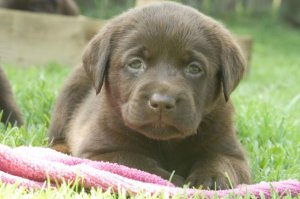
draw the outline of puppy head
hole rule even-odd
[[[96,35],[85,50],[83,58],[83,65],[93,84],[98,94],[104,82],[106,92],[113,109],[119,112],[125,125],[134,130],[150,138],[164,140],[176,138],[182,138],[196,133],[203,117],[212,111],[217,101],[222,100],[228,100],[230,94],[238,84],[243,74],[245,63],[240,51],[229,32],[214,20],[189,7],[174,3],[160,3],[132,10],[114,19]]]

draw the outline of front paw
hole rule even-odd
[[[196,171],[194,172],[188,176],[185,182],[189,187],[193,187],[198,188],[214,190],[220,190],[232,188],[235,184],[234,179],[233,179],[225,173],[220,172],[216,171],[198,172]]]
[[[171,182],[172,183],[178,187],[182,187],[185,183],[185,179],[181,176],[174,174],[171,178],[170,180]]]

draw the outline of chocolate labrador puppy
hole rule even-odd
[[[3,70],[0,65],[0,113],[2,113],[1,122],[7,124],[9,123],[19,125],[17,126],[21,126],[23,123],[21,114],[17,106],[13,97],[12,91],[8,80]]]
[[[49,136],[49,143],[54,148],[82,158],[114,162],[147,171],[161,176],[166,179],[175,171],[172,181],[179,186],[185,183],[195,186],[223,189],[229,187],[229,177],[233,186],[250,181],[250,171],[242,148],[237,138],[233,122],[234,109],[229,97],[238,84],[244,72],[245,61],[239,48],[229,32],[220,24],[211,18],[200,13],[194,9],[177,3],[165,2],[131,10],[111,20],[92,40],[84,51],[82,66],[75,69],[62,91],[53,113]]]
[[[77,5],[74,0],[0,0],[0,7],[8,8],[13,9],[37,12],[54,13],[66,15],[79,15],[79,9]]]

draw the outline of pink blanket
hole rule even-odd
[[[279,196],[283,196],[289,194],[293,196],[300,196],[300,182],[296,180],[290,180],[275,182],[265,182],[253,185],[242,185],[234,189],[218,191],[200,190],[176,187],[169,182],[157,176],[142,171],[111,163],[91,161],[86,159],[75,158],[55,151],[51,149],[38,147],[19,147],[14,149],[0,144],[0,182],[12,184],[16,183],[20,186],[23,186],[29,189],[40,189],[49,186],[57,186],[63,182],[66,182],[71,184],[77,181],[82,186],[86,188],[99,187],[106,191],[109,188],[116,192],[121,188],[125,189],[129,195],[129,193],[133,195],[143,192],[151,195],[163,193],[172,196],[177,195],[187,197],[201,196],[209,198],[217,196],[222,197],[230,195],[239,195],[244,196],[249,193],[258,197],[264,195],[267,199],[272,193],[277,192]]]

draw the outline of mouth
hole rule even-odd
[[[155,125],[149,124],[150,125],[145,125],[140,128],[140,132],[144,134],[146,136],[153,139],[162,140],[166,140],[178,138],[184,137],[184,133],[180,131],[175,127],[171,126],[165,126],[167,125],[161,126],[159,127]]]
[[[175,114],[161,113],[154,113],[150,110],[146,109],[142,109],[138,106],[134,107],[127,104],[122,105],[122,116],[124,124],[131,129],[151,139],[157,140],[161,140],[180,139],[193,135],[197,133],[198,123],[195,115],[188,113]]]
[[[164,123],[148,123],[140,125],[136,125],[127,121],[126,123],[125,121],[125,125],[134,130],[138,132],[151,139],[158,140],[163,140],[178,139],[186,137],[195,133],[197,131],[190,130],[192,129],[186,130],[182,130],[173,125],[171,125]]]

